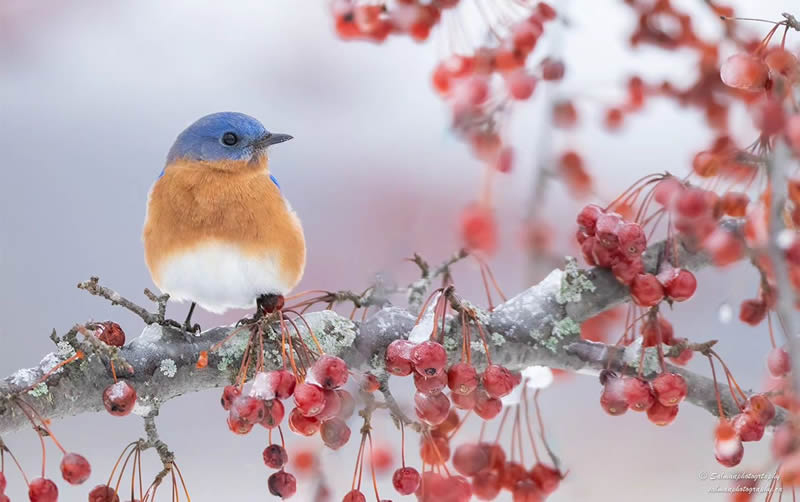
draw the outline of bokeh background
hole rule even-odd
[[[138,318],[74,288],[92,274],[128,297],[144,303],[143,288],[152,286],[143,262],[140,236],[146,197],[176,133],[199,116],[221,110],[243,111],[261,119],[270,129],[294,134],[296,140],[273,149],[271,167],[304,223],[309,249],[308,269],[301,288],[364,288],[378,272],[400,281],[412,280],[414,270],[401,260],[416,251],[437,262],[459,246],[457,222],[460,209],[478,194],[483,168],[448,130],[448,111],[429,86],[429,76],[444,47],[440,36],[422,46],[399,38],[380,46],[338,41],[325,3],[288,0],[236,1],[40,2],[0,0],[0,171],[4,188],[0,202],[0,375],[34,363],[53,348],[48,336],[53,328],[62,333],[78,321],[114,319],[133,337],[143,326]],[[625,42],[635,20],[620,1],[571,2],[561,50],[568,65],[567,78],[557,92],[578,98],[583,126],[576,134],[552,136],[553,148],[567,144],[584,152],[602,198],[608,200],[641,175],[664,169],[684,174],[695,151],[705,146],[711,137],[699,114],[656,99],[618,134],[608,135],[599,126],[603,100],[619,99],[623,79],[633,71],[652,78],[669,77],[677,84],[689,82],[695,70],[690,55],[645,48],[631,53]],[[660,430],[635,413],[616,418],[605,415],[598,404],[599,387],[594,379],[578,376],[547,391],[542,402],[551,440],[570,473],[552,501],[726,500],[708,489],[728,484],[699,480],[700,472],[723,473],[714,459],[711,438],[714,422],[706,412],[684,405],[675,424]],[[227,429],[216,390],[185,396],[163,406],[159,422],[162,436],[174,450],[195,500],[269,500],[261,455],[266,435],[235,437]],[[719,349],[746,388],[762,386],[768,342],[766,329],[719,322],[718,309],[755,293],[754,273],[744,266],[725,271],[703,271],[696,299],[669,313],[679,335],[701,340],[720,338]],[[529,271],[520,231],[530,193],[537,142],[548,126],[541,116],[542,103],[535,99],[514,111],[511,133],[518,151],[515,170],[494,186],[503,244],[491,263],[504,289],[512,294],[526,288],[538,271]],[[87,455],[95,472],[87,486],[103,483],[123,445],[142,435],[140,419],[88,414],[57,422],[54,429],[68,448]],[[541,217],[561,231],[556,240],[566,252],[577,203],[558,184],[551,184]],[[338,501],[353,470],[355,434],[349,449],[322,453],[321,459]],[[41,460],[37,438],[28,430],[4,438],[31,474]],[[739,15],[772,18],[799,5],[793,0],[735,1]],[[742,467],[764,472],[769,467],[766,442],[747,445]],[[697,0],[675,2],[701,14],[695,21],[704,35],[717,36],[719,26]],[[477,269],[465,263],[456,269],[457,285],[478,300]],[[195,319],[205,326],[233,322],[243,311],[220,317],[201,312]],[[64,487],[61,501],[85,500],[88,488]],[[13,501],[26,499],[22,481],[12,473],[9,493]],[[399,443],[399,433],[384,422],[377,435],[384,441]],[[747,136],[751,119],[741,113],[735,129]],[[309,481],[301,478],[297,500],[309,500]],[[182,319],[186,305],[171,305],[168,314]],[[461,431],[465,438],[478,434],[477,421]],[[383,497],[398,498],[383,478]],[[751,24],[752,33],[766,33],[768,25]],[[800,46],[800,34],[789,34],[791,47]],[[150,455],[149,470],[156,471],[158,460]]]

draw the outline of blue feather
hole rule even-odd
[[[281,189],[280,185],[274,175],[270,174],[270,178],[279,190]]]

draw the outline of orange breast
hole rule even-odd
[[[159,266],[176,253],[188,251],[199,245],[217,242],[236,244],[243,253],[254,257],[276,256],[283,281],[294,287],[302,276],[305,264],[305,242],[300,222],[284,201],[280,191],[270,179],[265,163],[262,169],[220,170],[185,162],[180,162],[169,166],[153,187],[150,195],[143,235],[146,262],[155,283],[159,283]]]

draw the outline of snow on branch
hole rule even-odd
[[[14,401],[20,398],[34,406],[45,418],[54,419],[103,410],[102,392],[113,380],[110,364],[113,360],[118,378],[124,378],[137,389],[138,399],[134,413],[146,417],[156,412],[162,403],[187,393],[224,386],[234,382],[250,334],[248,329],[225,326],[213,328],[196,335],[189,335],[163,321],[164,297],[148,296],[158,304],[158,313],[149,313],[92,279],[78,286],[134,311],[148,323],[141,334],[121,348],[107,346],[91,336],[82,336],[77,327],[61,338],[52,335],[59,349],[45,356],[38,366],[20,370],[0,382],[0,434],[17,430],[29,423]],[[564,270],[554,270],[542,281],[486,313],[463,300],[452,301],[454,308],[474,309],[486,332],[493,362],[517,371],[534,364],[595,375],[605,368],[628,374],[636,374],[640,358],[636,347],[615,347],[580,340],[580,323],[629,299],[627,287],[620,284],[607,269],[580,270],[574,260],[568,260]],[[353,321],[330,310],[307,313],[305,318],[325,351],[343,358],[351,368],[370,371],[381,377],[383,372],[383,350],[393,340],[407,337],[416,323],[416,312],[388,304],[381,298],[374,313],[363,322]],[[671,366],[670,370],[685,376],[689,389],[687,400],[714,414],[718,413],[712,380],[704,376]],[[265,331],[265,365],[268,370],[281,366],[279,326],[275,321]],[[459,315],[448,318],[443,342],[453,360],[458,358],[461,346]],[[689,269],[698,269],[710,264],[705,254],[678,242],[679,262]],[[665,246],[663,241],[649,247],[644,257],[646,270],[655,271]],[[654,353],[643,358],[644,377],[653,377],[658,368]],[[719,385],[726,413],[734,414],[737,409],[726,386]],[[416,305],[431,281],[427,275],[422,286],[418,281],[409,292]],[[485,365],[486,358],[482,344],[473,345],[473,362],[479,367]],[[41,379],[61,362],[75,355],[80,350],[85,356],[56,370],[41,384]],[[208,351],[208,365],[201,369],[196,365],[203,351]],[[304,324],[298,322],[300,334],[311,344],[311,338]],[[787,413],[779,409],[773,425],[783,421]],[[739,230],[740,222],[728,221],[723,224],[734,230]],[[216,352],[210,349],[233,334]],[[450,273],[445,266],[437,273]]]

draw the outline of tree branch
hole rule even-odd
[[[580,322],[630,299],[627,288],[619,283],[607,269],[580,271],[572,260],[563,271],[555,269],[546,279],[496,307],[493,312],[476,311],[487,335],[493,361],[516,371],[535,364],[595,375],[606,367],[625,373],[636,374],[639,357],[632,352],[637,347],[618,348],[580,340]],[[196,363],[200,354],[233,334],[235,326],[216,327],[189,338],[175,328],[150,323],[139,336],[120,349],[116,356],[130,364],[131,374],[123,376],[137,388],[139,398],[134,413],[147,417],[164,402],[186,393],[224,386],[234,381],[249,337],[249,330],[241,329],[216,352],[209,352],[207,368],[197,369]],[[106,354],[93,348],[89,341],[79,342],[74,337],[59,341],[59,350],[45,356],[38,366],[20,370],[0,382],[0,435],[27,425],[26,417],[13,405],[12,396],[21,393],[45,418],[54,419],[103,410],[102,390],[113,382]],[[371,371],[383,377],[383,350],[393,340],[407,337],[416,322],[416,315],[409,310],[393,306],[384,306],[363,322],[355,322],[329,310],[305,314],[306,319],[326,352],[343,358],[351,368]],[[670,365],[670,370],[683,375],[689,386],[688,401],[716,414],[717,408],[711,379]],[[459,359],[461,345],[461,328],[458,316],[452,316],[447,324],[443,342],[453,360]],[[281,367],[278,325],[265,333],[265,368],[270,369]],[[677,260],[689,269],[698,269],[709,264],[708,256],[680,242]],[[657,268],[666,243],[660,242],[650,246],[644,257],[646,269],[654,272]],[[40,379],[74,350],[83,350],[87,357],[56,370],[44,384],[36,385]],[[472,347],[474,364],[480,368],[487,363],[482,344],[475,342]],[[732,413],[736,410],[726,386],[720,385],[725,411]],[[647,354],[643,371],[646,377],[653,377],[657,368]],[[298,323],[300,334],[311,345],[311,337],[303,323]],[[738,231],[740,223],[732,220],[722,224]],[[119,303],[121,297],[107,289],[109,300]],[[785,411],[779,410],[774,425],[785,420]]]

